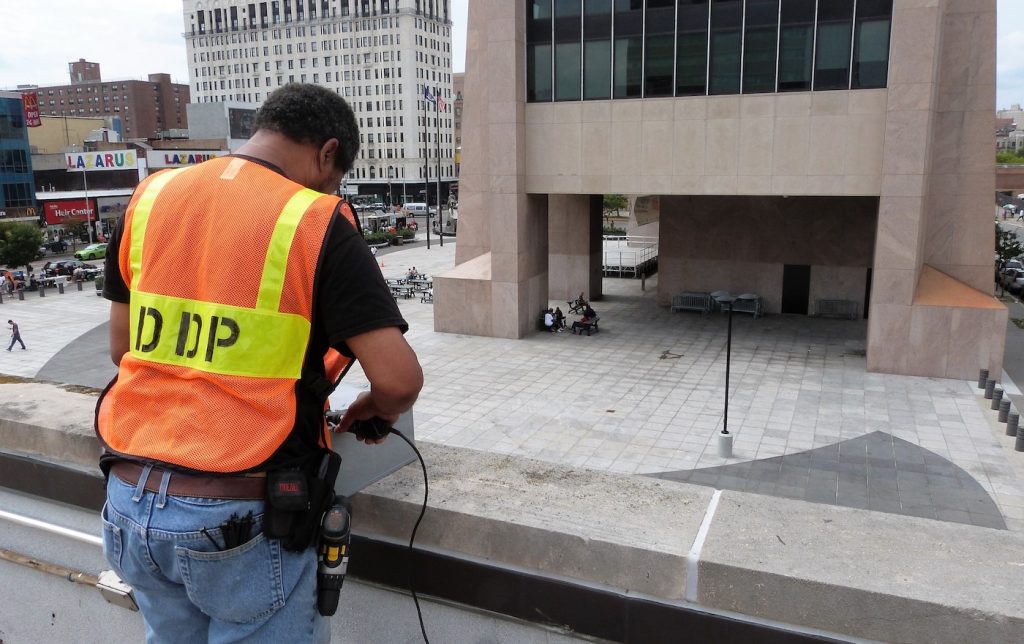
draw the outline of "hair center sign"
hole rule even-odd
[[[65,153],[68,172],[90,171],[136,170],[137,166],[137,159],[135,150],[114,150],[112,151],[104,151],[77,153]]]

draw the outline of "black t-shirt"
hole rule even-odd
[[[313,369],[322,372],[322,357],[330,346],[349,357],[353,357],[346,343],[348,338],[380,328],[397,327],[405,334],[408,328],[373,256],[359,231],[340,213],[336,212],[317,266],[314,282],[314,297],[310,344],[305,370]],[[262,469],[292,466],[310,455],[310,449],[316,446],[323,417],[322,402],[300,382],[296,387],[298,406],[295,432]],[[120,270],[118,258],[124,223],[123,215],[111,235],[107,247],[103,296],[114,302],[129,304],[129,289]],[[282,174],[277,166],[249,157],[242,157]]]

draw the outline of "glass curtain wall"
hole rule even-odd
[[[581,71],[582,67],[581,44],[581,0],[554,0],[554,97],[555,101],[570,100],[581,100]]]
[[[851,87],[855,89],[862,88],[876,88],[885,87],[887,83],[888,61],[892,6],[892,0],[858,0],[856,8],[856,18],[854,42],[854,50]]]
[[[526,42],[527,100],[531,102],[594,100],[629,98],[882,88],[887,84],[893,0],[525,0],[527,11]]]
[[[664,97],[673,95],[673,80],[675,41],[675,0],[647,0],[645,39],[646,40],[644,73],[645,77],[644,97]]]
[[[704,95],[706,91],[708,40],[709,0],[679,0],[678,9],[678,31],[676,55],[676,96],[697,95]]]
[[[828,0],[818,2],[817,39],[813,90],[848,89],[850,82],[851,44],[854,0]]]
[[[552,100],[552,0],[529,0],[527,23],[527,100],[533,102]]]
[[[746,0],[744,35],[743,64],[743,93],[776,92],[776,71],[779,19],[779,0]]]
[[[614,23],[613,27],[615,36],[614,55],[614,98],[639,98],[643,95],[643,0],[614,0]]]
[[[740,94],[743,14],[743,0],[712,0],[711,9],[710,54],[708,94]]]
[[[807,91],[811,90],[813,64],[816,0],[781,0],[780,18],[778,91]]]
[[[611,72],[612,58],[611,54],[612,0],[584,0],[583,35],[584,58],[583,69],[583,99],[609,99],[611,95]]]

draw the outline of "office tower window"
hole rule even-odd
[[[740,86],[743,12],[743,0],[712,0],[711,13],[710,57],[709,74],[709,94],[739,94]]]
[[[819,2],[818,15],[814,86],[814,90],[845,89],[849,88],[852,25],[854,0],[830,0],[826,2]]]
[[[776,70],[779,18],[779,0],[747,0],[746,4],[743,61],[743,93],[774,92],[776,84]]]
[[[702,95],[706,93],[708,36],[709,0],[679,0],[678,11],[678,24],[676,76],[676,96],[692,95]]]
[[[555,83],[554,96],[555,100],[581,100],[581,0],[554,0],[554,73]]]
[[[612,0],[588,0],[584,3],[583,32],[584,59],[583,72],[584,81],[583,85],[584,99],[607,99],[611,97],[611,48]]]
[[[527,101],[550,101],[552,97],[552,49],[551,45],[552,13],[552,0],[529,0],[529,11],[527,23]]]
[[[615,36],[614,57],[614,98],[638,98],[642,97],[643,43],[643,0],[614,0],[614,30]]]
[[[886,87],[893,0],[527,0],[527,100],[532,101],[600,100],[626,98],[780,92]]]
[[[815,0],[781,0],[781,15],[779,57],[779,91],[809,91],[811,87],[814,43]]]
[[[644,70],[645,82],[644,97],[673,96],[673,81],[675,38],[675,0],[648,0],[645,19],[645,57]]]
[[[852,79],[852,88],[877,88],[886,86],[887,80],[890,33],[892,6],[892,0],[859,0],[856,7],[856,17]]]

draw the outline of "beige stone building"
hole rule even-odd
[[[1007,311],[993,296],[993,225],[996,1],[992,0],[670,0],[515,0],[492,2],[470,0],[457,266],[434,281],[436,330],[516,339],[533,332],[537,313],[551,300],[567,299],[582,290],[600,300],[602,275],[601,194],[658,195],[660,214],[658,302],[666,306],[677,292],[725,290],[760,294],[767,313],[814,314],[819,299],[851,300],[867,323],[868,368],[873,371],[974,379],[980,367],[1001,373]]]

